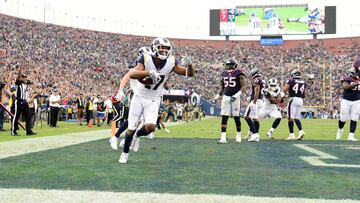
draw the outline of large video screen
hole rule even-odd
[[[232,9],[220,9],[220,14],[219,18],[220,26],[220,36],[231,35],[272,35],[295,34],[318,34],[325,33],[325,7],[313,6],[305,4],[304,5],[268,6],[259,6],[253,7],[249,6],[239,7]]]

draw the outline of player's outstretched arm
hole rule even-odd
[[[182,66],[178,64],[174,67],[174,72],[180,75],[188,76],[189,77],[193,77],[195,75],[195,71],[193,67],[191,59],[188,57],[184,57],[183,59],[184,63],[184,66]],[[184,67],[185,66],[187,67]]]

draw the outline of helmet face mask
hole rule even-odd
[[[353,67],[351,67],[348,71],[348,75],[355,78],[356,77],[358,77],[358,74],[355,68]]]
[[[151,46],[151,50],[155,56],[156,57],[162,60],[165,60],[171,55],[172,47],[169,40],[165,38],[158,38],[154,39]]]
[[[238,63],[235,59],[231,58],[229,58],[225,63],[225,69],[228,70],[233,70],[237,68],[238,64]]]
[[[300,79],[301,77],[301,73],[298,69],[294,69],[291,73],[291,77],[295,79]]]
[[[250,75],[253,79],[257,77],[260,77],[261,75],[261,74],[258,68],[255,68],[250,71]]]

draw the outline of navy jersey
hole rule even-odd
[[[251,101],[254,100],[255,94],[255,86],[257,85],[261,86],[260,87],[259,97],[256,99],[262,99],[263,97],[263,89],[265,86],[265,81],[263,80],[259,77],[255,78],[254,78],[252,82],[251,100]]]
[[[242,70],[236,69],[235,70],[228,72],[230,71],[224,71],[221,76],[221,83],[222,87],[224,90],[224,95],[228,96],[232,96],[234,95],[241,89],[240,76],[245,74],[241,71]]]
[[[360,85],[358,85],[351,89],[344,89],[342,97],[344,97],[342,98],[349,101],[353,101],[360,100]],[[350,77],[345,77],[341,78],[341,84],[345,82],[349,83],[351,85],[355,83],[359,82],[359,80],[355,80],[354,78]]]
[[[290,79],[286,81],[286,84],[289,84],[289,97],[294,97],[305,98],[305,92],[306,84],[304,80],[298,79]]]

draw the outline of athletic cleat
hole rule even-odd
[[[284,140],[295,140],[295,134],[294,133],[290,133],[289,137],[288,137]]]
[[[256,134],[252,134],[248,140],[250,142],[259,142],[259,139],[260,137],[258,133],[254,133]]]
[[[338,131],[336,135],[336,140],[340,140],[342,136],[343,132],[343,129],[338,129]]]
[[[227,142],[227,140],[225,139],[220,139],[218,142],[218,144],[226,144]]]
[[[117,150],[119,145],[119,138],[118,138],[114,136],[112,136],[109,140],[111,148],[115,150]]]
[[[120,163],[127,163],[128,159],[128,153],[126,153],[122,152],[118,161]]]
[[[241,141],[241,135],[239,134],[237,135],[236,136],[235,143],[241,143],[242,139]]]
[[[267,132],[267,135],[269,139],[274,139],[273,136],[273,130],[272,132],[271,130]]]
[[[347,140],[350,141],[354,141],[355,142],[359,140],[352,136],[351,137],[349,136]]]
[[[166,127],[164,130],[168,133],[170,133],[170,129],[169,131]]]
[[[152,132],[150,133],[148,138],[150,139],[154,139],[155,135],[155,134],[156,133]]]
[[[302,130],[301,129],[297,138],[297,140],[302,140],[305,135],[305,132]]]

